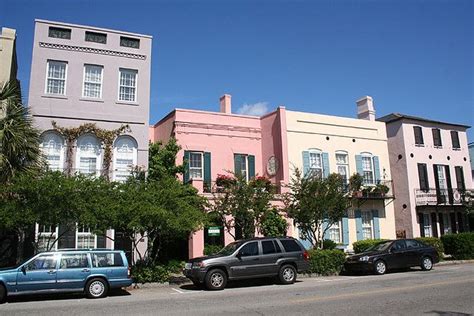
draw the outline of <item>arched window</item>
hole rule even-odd
[[[40,148],[42,152],[45,156],[47,160],[49,169],[52,170],[63,170],[65,151],[65,143],[64,138],[55,132],[49,131],[51,132],[46,132],[42,135],[41,139]]]
[[[90,134],[86,134],[79,137],[77,141],[76,164],[76,170],[80,173],[93,176],[100,175],[100,171],[102,166],[102,153],[101,142],[95,136]]]
[[[130,176],[132,168],[137,164],[137,143],[132,137],[128,136],[121,136],[116,139],[114,146],[114,177],[113,177],[115,181],[124,181]]]

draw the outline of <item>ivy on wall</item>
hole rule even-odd
[[[90,133],[95,135],[101,142],[104,149],[103,162],[103,168],[100,174],[107,179],[109,179],[109,171],[112,159],[112,153],[113,143],[116,138],[122,134],[131,131],[128,124],[122,125],[118,128],[113,130],[108,130],[97,127],[95,123],[86,123],[76,127],[61,127],[54,121],[52,121],[53,129],[62,135],[66,140],[66,174],[70,176],[73,172],[73,147],[76,140],[82,135]]]

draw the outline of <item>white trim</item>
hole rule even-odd
[[[99,176],[102,168],[102,164],[103,152],[100,139],[96,136],[94,134],[88,133],[89,134],[84,134],[79,137],[76,142],[76,157],[75,168],[76,172],[77,172],[81,173],[80,162],[80,158],[96,158],[96,165],[95,174],[90,174],[92,175]],[[80,141],[87,137],[94,137],[97,143],[97,150],[99,151],[98,155],[93,155],[85,153],[86,154],[81,155]]]
[[[48,156],[46,150],[47,150],[51,147],[44,147],[44,143],[45,137],[49,134],[54,135],[61,139],[61,147],[59,150],[59,160],[58,164],[59,166],[58,170],[61,171],[64,169],[65,151],[66,148],[65,139],[63,136],[56,132],[51,130],[47,131],[46,131],[42,134],[40,139],[41,141],[39,145],[41,151],[42,151],[43,155]]]
[[[121,135],[115,139],[113,147],[113,180],[118,182],[117,178],[117,171],[123,171],[118,169],[117,163],[117,159],[119,155],[118,151],[118,147],[116,146],[117,142],[121,139],[123,139],[127,138],[132,141],[133,145],[132,150],[132,163],[131,167],[135,166],[137,165],[138,155],[138,144],[136,140],[131,136],[127,135]]]
[[[91,64],[84,64],[83,67],[83,71],[82,90],[82,98],[98,99],[102,99],[103,87],[104,67],[103,65]],[[87,66],[91,66],[101,68],[100,79],[100,86],[99,95],[98,97],[86,96],[85,93],[85,89],[86,79],[85,81],[86,75],[86,68]],[[98,82],[89,82],[87,83],[98,84]]]
[[[138,95],[138,69],[123,68],[119,68],[118,85],[118,102],[137,103],[138,103],[137,99]],[[122,70],[123,71],[135,72],[134,100],[133,101],[129,100],[122,100],[120,97],[120,92],[121,82],[120,82]],[[130,87],[132,86],[128,86],[126,87]]]
[[[203,152],[194,151],[190,151],[189,154],[189,167],[188,165],[189,173],[189,179],[195,179],[200,180],[204,178],[204,157]],[[200,155],[201,161],[201,168],[193,167],[191,167],[191,154]],[[201,171],[201,177],[193,178],[191,174],[191,170],[193,169],[194,170],[200,169]]]
[[[68,67],[68,62],[66,61],[49,59],[48,58],[47,63],[45,78],[45,84],[44,93],[47,95],[53,95],[66,96],[67,94],[67,87]],[[64,92],[63,94],[57,93],[49,93],[48,90],[49,69],[50,62],[63,63],[65,64],[64,86]],[[54,78],[55,80],[59,80],[57,79],[59,78]],[[63,79],[59,79],[60,80],[62,80]]]

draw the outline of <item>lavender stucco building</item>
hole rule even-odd
[[[41,147],[51,169],[56,170],[71,169],[75,172],[91,175],[104,175],[104,171],[111,180],[122,181],[129,175],[132,167],[139,166],[146,170],[148,165],[148,135],[151,57],[152,36],[86,26],[40,20],[35,20],[35,30],[28,104],[33,115],[35,124],[42,132]],[[112,157],[109,168],[104,170],[104,142],[92,133],[84,133],[68,145],[65,137],[54,128],[53,121],[61,128],[79,127],[86,123],[93,123],[99,129],[114,130],[128,124],[130,130],[114,139]],[[104,238],[91,233],[88,227],[77,227],[77,231],[63,235],[56,247],[62,248],[117,247],[128,249],[128,245],[117,245],[119,238]],[[58,234],[62,235],[61,227],[46,227],[37,224],[36,235],[40,242]],[[107,235],[115,237],[117,232],[110,230]],[[73,149],[66,151],[67,145]]]
[[[468,216],[465,203],[469,203],[469,194],[473,188],[466,130],[470,126],[443,122],[417,117],[394,113],[377,119],[386,123],[389,149],[390,165],[397,198],[394,200],[397,237],[438,237],[444,234],[474,230],[473,218]]]

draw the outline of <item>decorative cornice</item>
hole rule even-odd
[[[43,48],[48,48],[80,52],[96,54],[107,55],[121,57],[130,58],[135,59],[146,60],[146,55],[143,55],[123,52],[110,50],[100,49],[88,47],[59,44],[48,43],[44,42],[39,42],[39,46]]]
[[[215,130],[233,132],[240,132],[257,134],[261,134],[261,129],[259,128],[248,127],[232,125],[215,124],[209,123],[203,123],[175,121],[174,125],[177,127],[193,128],[198,129]]]

